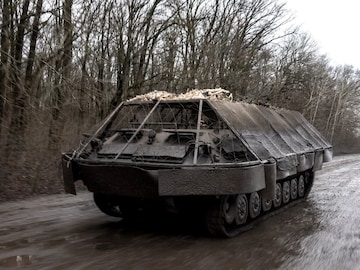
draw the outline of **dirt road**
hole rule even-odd
[[[77,196],[63,195],[46,196],[34,199],[0,204],[0,269],[130,269],[317,269],[360,269],[360,156],[336,157],[333,162],[326,164],[323,170],[317,173],[313,189],[307,201],[301,203],[265,220],[249,231],[233,239],[217,239],[189,230],[176,221],[167,223],[151,222],[131,227],[116,219],[104,215],[95,207],[90,193],[83,193]]]

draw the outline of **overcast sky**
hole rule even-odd
[[[281,0],[287,3],[287,8],[294,13],[296,23],[301,25],[301,29],[306,32],[311,34],[312,38],[317,42],[321,53],[325,53],[336,65],[345,65],[343,64],[353,65],[355,68],[360,69],[360,0]]]

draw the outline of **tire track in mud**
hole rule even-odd
[[[334,161],[324,166],[324,170],[317,174],[317,181],[314,183],[313,190],[308,199],[308,200],[319,214],[318,221],[318,228],[314,233],[310,234],[303,239],[300,244],[300,255],[283,265],[283,269],[360,269],[360,180],[360,160],[359,156],[346,156],[344,157],[336,157]]]

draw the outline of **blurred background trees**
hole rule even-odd
[[[164,90],[172,92],[183,92],[189,89],[220,87],[231,91],[236,99],[244,99],[300,111],[333,143],[337,153],[359,152],[358,135],[360,71],[351,66],[333,66],[325,55],[320,55],[310,36],[291,25],[291,15],[284,4],[276,0],[145,0],[100,1],[56,0],[1,0],[0,33],[0,192],[4,198],[21,194],[57,192],[62,190],[60,167],[60,153],[77,144],[81,133],[98,121],[122,100],[153,90]]]

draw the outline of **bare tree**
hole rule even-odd
[[[29,26],[29,8],[30,0],[24,0],[21,10],[21,14],[16,26],[16,31],[14,43],[11,49],[11,75],[10,79],[12,96],[12,110],[10,127],[7,140],[6,153],[8,154],[15,151],[16,155],[18,150],[22,149],[24,133],[26,126],[26,105],[27,107],[26,99],[27,93],[26,91],[22,74],[23,68],[23,53],[25,40],[26,30]]]
[[[63,41],[62,48],[63,52],[60,58],[57,59],[57,63],[56,65],[58,69],[56,82],[54,90],[55,98],[52,110],[52,119],[49,131],[49,149],[58,149],[61,145],[62,137],[62,133],[64,125],[64,120],[61,116],[65,95],[69,87],[71,78],[71,64],[72,60],[73,40],[72,8],[73,0],[64,0],[62,9],[63,13],[63,27],[62,31],[63,35]]]
[[[360,83],[359,79],[354,76],[356,74],[351,66],[345,66],[343,67],[338,67],[335,71],[335,75],[336,83],[334,88],[335,92],[332,99],[330,112],[328,117],[326,126],[327,134],[331,141],[333,141],[336,129],[343,130],[343,124],[341,119],[344,119],[347,112],[353,106],[348,106],[355,100],[357,100],[358,94],[360,90]],[[355,104],[358,105],[358,103]]]
[[[306,96],[307,101],[304,105],[303,112],[309,119],[312,124],[320,124],[317,120],[320,111],[326,103],[326,97],[329,91],[329,90],[333,88],[334,82],[332,75],[332,70],[329,65],[326,57],[322,56],[316,60],[313,64],[309,65],[309,69],[308,78],[305,83],[306,89],[307,89]],[[322,119],[319,120],[322,122]]]
[[[117,33],[116,46],[116,65],[117,81],[116,92],[110,104],[114,106],[122,100],[140,92],[145,83],[148,79],[147,76],[151,58],[153,51],[157,44],[158,38],[167,27],[167,19],[162,17],[157,12],[161,7],[163,0],[145,1],[141,0],[128,0],[123,4],[119,4],[113,11],[114,20],[113,25]]]
[[[2,19],[0,51],[0,56],[1,60],[0,65],[0,137],[3,123],[4,113],[5,106],[7,102],[8,96],[7,92],[9,91],[8,86],[8,75],[9,65],[10,43],[10,36],[11,14],[11,0],[2,0]]]

